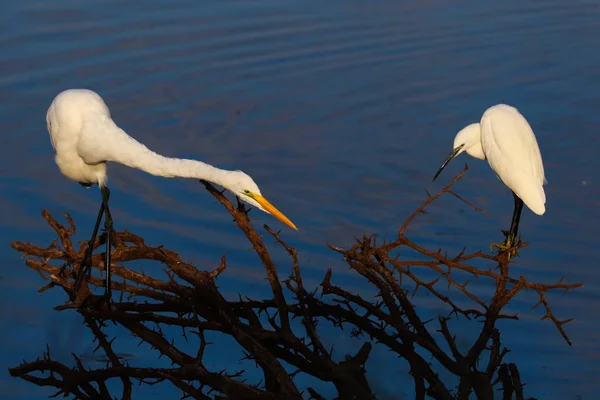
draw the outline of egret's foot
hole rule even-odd
[[[109,296],[105,294],[105,295],[102,296],[101,303],[98,305],[104,305],[106,306],[109,314],[112,308],[112,296]]]
[[[490,246],[490,252],[494,252],[494,248],[498,249],[498,252],[504,252],[508,250],[512,247],[512,244],[507,241],[505,241],[500,244],[496,243],[491,243]]]
[[[64,264],[63,264],[59,270],[58,275],[60,277],[64,278],[65,276],[63,274],[67,266],[69,266],[72,264],[66,263]]]
[[[98,310],[102,310],[104,308],[106,308],[110,314],[112,303],[111,298],[104,294],[102,295],[90,295],[84,299],[79,308]]]
[[[490,251],[493,252],[495,247],[498,251],[498,253],[508,252],[507,256],[509,261],[510,260],[512,256],[513,257],[517,255],[517,250],[513,246],[516,244],[514,239],[508,238],[505,241],[500,244],[496,243],[492,243],[490,246]]]
[[[73,271],[73,275],[75,276],[75,281],[71,293],[72,299],[76,299],[78,297],[79,293],[83,288],[84,285],[86,284],[90,277],[87,271],[92,268],[84,266],[86,265],[81,265],[78,272]]]
[[[102,296],[103,300],[102,300],[108,307],[110,311],[110,309],[112,305],[112,290],[106,290]]]

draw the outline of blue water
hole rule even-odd
[[[542,309],[531,310],[536,297],[521,294],[510,306],[522,320],[502,323],[504,344],[512,350],[508,359],[518,364],[529,395],[547,399],[587,399],[600,390],[600,259],[596,250],[600,220],[599,140],[600,120],[600,5],[594,1],[498,2],[456,1],[197,1],[75,1],[49,2],[27,0],[7,3],[0,14],[0,126],[3,137],[0,156],[0,398],[41,400],[54,392],[11,379],[6,369],[41,355],[48,343],[55,358],[69,362],[70,353],[87,354],[95,347],[76,313],[52,311],[65,298],[59,291],[35,292],[45,283],[9,245],[14,239],[48,246],[55,236],[39,215],[45,207],[58,217],[68,209],[78,223],[78,239],[87,239],[100,201],[97,189],[87,190],[63,178],[55,165],[45,126],[45,112],[54,95],[66,88],[87,87],[103,95],[117,124],[148,146],[170,156],[197,158],[224,168],[241,169],[251,175],[268,198],[300,227],[298,233],[285,228],[268,216],[253,212],[259,221],[284,230],[286,239],[298,249],[307,283],[316,284],[330,267],[339,281],[360,289],[363,284],[324,243],[347,246],[364,233],[393,238],[406,217],[425,199],[425,190],[435,191],[468,163],[473,167],[455,189],[489,213],[475,213],[451,198],[441,200],[415,222],[410,232],[412,239],[430,247],[486,249],[509,225],[513,199],[485,163],[463,156],[448,167],[438,183],[430,183],[434,172],[450,150],[455,132],[478,119],[487,107],[499,103],[513,104],[527,117],[535,132],[543,155],[547,179],[547,212],[541,218],[525,209],[520,229],[529,244],[513,267],[530,280],[548,283],[561,279],[586,283],[582,290],[548,296],[557,316],[576,320],[565,327],[574,344],[569,348],[549,321],[541,321]],[[268,290],[260,264],[227,213],[196,181],[162,179],[117,165],[109,165],[110,198],[117,227],[143,235],[149,244],[163,244],[202,269],[216,266],[222,254],[228,255],[229,269],[220,284],[225,294],[266,295]],[[386,353],[376,353],[368,367],[375,389],[387,398],[410,397],[410,388],[394,385],[408,370]],[[130,337],[119,338],[121,349],[135,362],[155,362],[155,356]],[[157,386],[144,393],[146,397],[174,396],[178,393]],[[236,360],[225,344],[214,351],[226,360]],[[465,346],[474,332],[458,325]],[[350,352],[355,344],[337,337],[340,346]],[[282,251],[274,251],[279,262],[285,263]]]

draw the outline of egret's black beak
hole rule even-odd
[[[464,144],[461,144],[450,153],[438,170],[435,175],[432,181],[436,181],[435,180],[446,166],[458,155],[460,151],[464,146]]]

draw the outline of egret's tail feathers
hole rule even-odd
[[[538,215],[544,215],[545,211],[546,196],[542,185],[533,185],[528,192],[526,198],[521,197],[523,201],[527,207],[531,209],[531,211]]]
[[[527,205],[535,214],[539,215],[543,215],[545,212],[545,204],[541,203],[537,204],[530,204],[532,205],[527,204]]]

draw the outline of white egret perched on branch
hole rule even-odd
[[[110,300],[111,295],[110,268],[110,239],[112,228],[112,220],[108,204],[110,192],[107,183],[106,161],[111,161],[144,171],[153,175],[171,178],[176,177],[201,179],[215,183],[234,193],[238,198],[265,212],[274,216],[292,228],[297,229],[293,223],[261,195],[261,191],[251,177],[239,170],[224,170],[196,160],[171,158],[155,153],[120,129],[111,118],[109,110],[102,98],[95,92],[85,89],[69,89],[58,94],[52,102],[47,112],[46,121],[52,145],[55,151],[55,161],[64,176],[87,187],[97,184],[101,190],[102,201],[92,236],[75,285],[75,294],[84,274],[90,275],[92,250],[102,216],[105,212],[106,250],[105,272],[106,276],[104,295]]]
[[[514,210],[511,226],[505,241],[502,245],[492,244],[490,248],[496,247],[501,250],[506,250],[512,247],[516,239],[521,212],[524,202],[537,216],[545,213],[546,196],[543,187],[546,182],[541,154],[534,133],[528,122],[517,109],[508,105],[500,104],[491,107],[485,111],[479,123],[470,124],[459,132],[455,137],[453,149],[436,173],[433,179],[434,181],[450,161],[466,150],[469,155],[482,160],[487,159],[490,166],[500,180],[511,189],[514,199]]]

